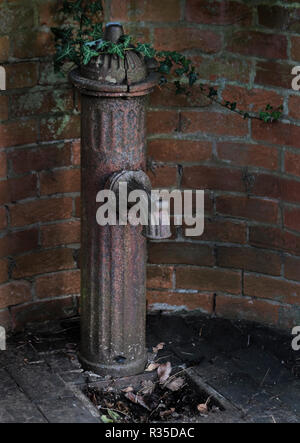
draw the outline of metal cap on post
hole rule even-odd
[[[81,111],[82,127],[81,131],[82,207],[81,290],[81,336],[80,359],[85,368],[101,375],[122,376],[129,376],[143,371],[146,363],[145,331],[146,311],[146,241],[143,235],[141,226],[99,226],[96,221],[96,214],[99,206],[96,202],[97,193],[105,188],[110,177],[121,171],[141,171],[141,181],[146,180],[143,175],[146,168],[146,131],[145,126],[146,104],[146,96],[150,94],[157,83],[159,75],[152,69],[148,69],[143,56],[135,51],[133,46],[123,58],[109,54],[102,54],[91,60],[89,64],[70,72],[70,79],[81,93]],[[123,35],[123,27],[119,24],[110,24],[106,27],[105,38],[117,43]]]

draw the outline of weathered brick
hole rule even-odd
[[[283,30],[284,31],[288,29],[290,24],[290,10],[286,8],[280,6],[258,5],[257,7],[259,24],[268,28],[273,29]]]
[[[224,214],[232,216],[237,217],[268,223],[272,223],[276,224],[278,221],[278,204],[272,201],[255,198],[251,198],[240,196],[223,195],[216,198],[216,209],[217,213]]]
[[[218,295],[216,301],[216,312],[218,316],[236,320],[246,320],[258,323],[262,323],[273,326],[277,326],[279,318],[279,305],[278,305],[262,300],[249,299],[244,297],[234,297]]]
[[[6,228],[7,226],[7,216],[5,207],[0,207],[0,230],[2,230]]]
[[[147,113],[147,125],[149,134],[155,134],[172,133],[178,131],[179,120],[179,116],[178,112],[174,111],[164,111],[163,114],[160,110],[159,112],[155,111],[152,111]]]
[[[131,21],[167,22],[178,21],[180,18],[180,0],[165,0],[162,2],[159,0],[152,0],[151,2],[143,0],[130,0],[125,2],[122,0],[112,0],[111,5],[111,10],[110,15],[112,20]]]
[[[182,133],[195,133],[202,132],[206,134],[238,136],[245,136],[248,132],[248,126],[246,121],[242,119],[239,115],[231,113],[207,112],[198,112],[195,111],[191,112],[182,112]]]
[[[286,63],[282,63],[270,61],[258,61],[256,65],[256,70],[255,83],[262,85],[279,87],[283,88],[290,89],[292,84],[293,76],[291,73],[293,65]]]
[[[247,295],[258,298],[262,298],[274,300],[278,301],[282,303],[286,303],[294,305],[300,305],[300,284],[298,284],[279,279],[264,276],[260,276],[249,274],[245,274],[244,279],[244,291],[245,295]]]
[[[192,61],[201,79],[205,79],[213,82],[217,80],[222,78],[226,79],[230,81],[238,81],[244,83],[248,83],[250,78],[251,66],[250,60],[238,58],[235,58],[231,56],[226,54],[226,55],[215,56],[209,57],[193,56],[189,57]]]
[[[257,88],[251,89],[244,88],[239,86],[227,85],[224,90],[222,96],[224,100],[237,103],[239,109],[257,112],[264,110],[269,103],[275,108],[283,104],[283,96],[274,91],[270,91],[262,89]]]
[[[300,61],[300,48],[299,50],[300,42],[300,37],[291,37],[291,55],[292,59],[296,61]]]
[[[289,151],[286,151],[285,154],[285,158],[284,162],[285,166],[285,171],[289,174],[291,174],[295,176],[300,176],[300,155]]]
[[[206,268],[186,267],[178,267],[176,270],[176,287],[180,289],[194,289],[203,291],[222,292],[226,292],[234,294],[239,294],[241,291],[241,275],[239,271]]]
[[[165,187],[167,188],[176,186],[177,180],[177,168],[175,167],[163,166],[156,169],[153,172],[149,171],[148,174],[152,184],[153,188],[161,188]]]
[[[0,97],[0,120],[7,120],[8,118],[8,96],[3,95],[1,96]]]
[[[167,243],[150,243],[148,250],[148,261],[152,264],[179,264],[202,265],[213,266],[214,262],[213,249],[209,246],[199,244],[176,242],[169,242]]]
[[[293,202],[298,203],[300,200],[300,182],[294,180],[290,180],[283,178],[279,176],[263,174],[254,174],[250,176],[254,179],[253,185],[251,188],[252,193],[258,196],[264,196],[272,198],[276,198],[281,199],[288,202]]]
[[[0,62],[2,62],[7,61],[10,51],[10,44],[9,37],[7,36],[2,36],[4,37],[0,37]]]
[[[284,145],[293,147],[300,148],[300,127],[294,125],[281,122],[277,122],[273,124],[267,124],[256,120],[253,124],[252,135],[255,140],[260,140],[264,141],[281,146]]]
[[[161,311],[186,310],[198,310],[204,313],[208,314],[212,314],[213,308],[213,295],[211,294],[185,293],[167,292],[147,291],[147,297],[148,305],[149,309],[153,311],[157,310]]]
[[[8,4],[0,4],[0,34],[7,34],[14,33],[21,29],[25,30],[29,30],[33,28],[35,23],[34,22],[35,17],[33,4],[29,4],[24,2],[15,2],[9,1]]]
[[[200,0],[188,0],[186,4],[186,19],[191,22],[208,24],[225,25],[233,24],[246,25],[250,25],[252,18],[252,12],[251,8],[243,4],[227,0],[220,2],[216,1],[204,2]]]
[[[157,87],[151,95],[150,98],[150,105],[156,107],[160,106],[177,107],[202,107],[207,106],[211,104],[211,100],[206,96],[200,88],[196,86],[192,87],[186,86],[186,92],[182,94],[176,93],[176,86],[173,84],[169,84],[165,87]]]
[[[249,271],[279,276],[281,272],[281,259],[278,254],[270,252],[264,252],[255,248],[235,247],[217,247],[217,262],[218,266],[230,268],[243,269]]]
[[[300,232],[300,208],[286,207],[284,211],[284,225],[289,229],[291,229]]]
[[[199,237],[192,237],[195,238],[199,238],[203,241],[221,242],[232,243],[237,243],[242,244],[246,243],[247,236],[245,223],[239,223],[223,220],[213,220],[209,218],[205,219],[204,233]]]
[[[65,193],[80,192],[80,169],[72,169],[70,170],[62,170],[47,172],[42,172],[40,175],[40,183],[41,195],[47,195],[61,193]]]
[[[34,302],[26,306],[26,310],[23,306],[17,307],[13,307],[11,311],[14,330],[20,330],[30,323],[41,322],[66,318],[78,314],[76,305],[73,297],[68,297],[55,300],[47,301]]]
[[[0,257],[12,256],[17,254],[24,253],[37,248],[39,243],[39,234],[37,229],[32,229],[28,230],[10,233],[0,238]]]
[[[282,35],[265,33],[256,31],[243,30],[241,31],[237,31],[228,35],[227,42],[227,50],[244,55],[274,59],[287,59],[287,49],[288,45],[287,38]]]
[[[254,227],[250,227],[249,238],[249,242],[251,245],[270,249],[275,249],[280,251],[284,250],[284,251],[300,255],[300,236],[298,236],[288,232],[282,231],[280,229],[260,226],[256,226]]]
[[[0,322],[1,326],[3,326],[8,331],[10,331],[12,328],[12,323],[10,311],[7,309],[0,311]]]
[[[37,177],[33,174],[29,175],[19,178],[11,179],[4,181],[0,181],[0,205],[11,203],[24,199],[31,197],[35,197],[37,194]]]
[[[172,27],[172,40],[170,37],[170,28],[156,28],[154,35],[155,46],[157,50],[183,51],[188,50],[197,49],[209,54],[218,52],[221,48],[221,36],[217,33],[209,30],[205,30],[189,27]]]
[[[173,274],[173,267],[161,266],[148,266],[147,269],[147,288],[156,289],[171,289],[173,286],[173,280],[172,282]]]
[[[195,141],[176,139],[172,140],[164,139],[157,139],[148,141],[148,154],[154,161],[161,162],[170,162],[174,163],[191,162],[202,162],[210,159],[212,154],[212,143],[205,141]]]
[[[244,191],[244,186],[242,178],[242,173],[241,171],[228,168],[209,166],[192,166],[190,167],[186,166],[183,171],[182,184],[183,188],[218,190],[224,190],[242,192]]]
[[[61,248],[61,249],[48,250],[39,252],[35,252],[24,255],[16,258],[15,262],[15,266],[13,272],[13,278],[17,279],[47,273],[54,272],[62,270],[71,269],[75,267],[75,263],[71,249],[65,249]]]
[[[11,163],[14,173],[19,175],[27,172],[34,171],[49,170],[56,167],[69,166],[71,163],[71,147],[68,143],[61,145],[50,145],[39,148],[25,149],[19,149],[8,154],[8,158]]]
[[[7,160],[6,153],[4,152],[0,152],[0,178],[5,178],[7,174]]]
[[[16,205],[10,208],[11,220],[11,225],[15,227],[30,225],[39,222],[41,223],[71,218],[72,214],[72,198],[53,198],[51,199],[43,199]]]
[[[289,106],[289,114],[292,118],[297,119],[299,118],[300,98],[297,94],[297,96],[293,96],[293,95],[289,97],[288,108]]]
[[[251,144],[236,142],[222,142],[217,144],[217,150],[219,158],[227,162],[231,165],[242,166],[246,167],[249,166],[254,166],[273,170],[277,170],[279,166],[279,153],[277,149],[268,146]]]
[[[32,62],[27,62],[23,63],[18,63],[10,64],[5,66],[6,71],[7,85],[7,89],[11,89],[28,88],[32,87],[36,85],[38,81],[38,63]]]
[[[81,199],[80,197],[76,197],[75,200],[75,217],[80,217],[81,215]]]
[[[0,262],[0,284],[5,283],[8,279],[9,264],[8,260],[4,259],[1,259]],[[1,325],[1,321],[0,323]]]
[[[300,281],[300,258],[288,256],[284,256],[284,272],[285,278],[286,278],[290,280]]]
[[[81,162],[81,145],[80,140],[79,140],[71,142],[68,146],[72,147],[71,148],[72,156],[72,164],[75,166],[80,166]]]
[[[80,225],[79,221],[69,221],[71,222],[66,222],[55,224],[53,224],[41,227],[41,243],[42,247],[56,246],[63,245],[71,244],[80,243]]]
[[[47,25],[45,26],[52,27],[57,26],[57,15],[56,13],[59,6],[59,1],[57,0],[48,0],[45,2],[39,2],[38,9],[39,7],[39,21],[40,25]]]
[[[36,31],[24,33],[16,33],[13,37],[14,49],[13,54],[15,58],[21,59],[25,59],[39,57],[44,57],[42,56],[53,54],[55,50],[54,45],[54,36],[49,29],[49,31]]]
[[[66,115],[63,117],[52,117],[48,119],[42,119],[40,131],[41,131],[41,141],[55,140],[77,138],[80,136],[80,116],[76,115]]]
[[[26,302],[30,301],[32,299],[31,294],[31,287],[30,283],[26,282],[12,282],[4,285],[0,286],[0,309],[7,308],[7,307],[17,305]]]
[[[28,120],[24,121],[20,120],[20,121],[9,122],[0,124],[0,148],[15,146],[20,145],[24,145],[36,142],[38,137],[37,132],[37,122],[34,120]]]
[[[65,271],[38,277],[37,276],[35,286],[36,292],[37,298],[52,298],[61,296],[66,295],[72,295],[80,293],[80,273],[79,269],[74,271]]]

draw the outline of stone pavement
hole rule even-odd
[[[190,368],[187,372],[199,389],[214,397],[225,409],[218,416],[199,418],[200,422],[300,422],[300,353],[291,350],[291,338],[258,326],[196,316],[171,316],[150,315],[148,319],[147,334],[149,350],[160,342],[165,342],[165,346],[158,356],[161,362],[170,360],[174,368]],[[24,333],[15,335],[9,338],[7,351],[0,352],[0,423],[101,423],[98,411],[81,392],[88,385],[92,386],[103,385],[107,380],[82,370],[76,356],[79,337],[79,329],[78,318],[28,328]],[[134,378],[122,380],[127,386],[139,378]],[[115,383],[122,383],[121,379]]]

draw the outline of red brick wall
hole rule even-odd
[[[157,48],[183,50],[197,65],[203,82],[214,84],[224,99],[238,102],[243,109],[259,110],[269,103],[284,106],[284,119],[279,123],[269,125],[247,120],[209,103],[198,94],[188,98],[175,95],[167,89],[158,90],[152,96],[148,115],[149,155],[157,165],[155,175],[150,174],[154,186],[206,189],[206,222],[204,236],[197,238],[185,238],[183,228],[176,229],[171,240],[149,244],[148,291],[149,309],[198,309],[208,314],[256,321],[286,329],[300,322],[300,128],[298,119],[299,95],[291,89],[291,67],[300,64],[300,5],[292,1],[274,1],[272,6],[264,5],[264,1],[154,0],[106,0],[106,19],[122,21],[127,30],[155,44]],[[72,315],[76,311],[80,282],[77,263],[79,254],[79,130],[78,101],[68,83],[54,75],[51,65],[52,42],[48,27],[54,24],[52,9],[57,0],[25,1],[0,1],[0,62],[7,66],[8,90],[0,96],[0,325],[21,326],[27,321]]]

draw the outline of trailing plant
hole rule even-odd
[[[161,74],[160,85],[166,87],[172,83],[175,87],[175,93],[191,96],[195,87],[200,88],[200,93],[212,101],[240,115],[244,118],[258,119],[268,123],[278,120],[282,115],[283,107],[281,106],[275,108],[269,104],[258,113],[244,111],[239,109],[237,103],[220,99],[218,92],[214,87],[201,84],[196,68],[187,57],[175,51],[158,51],[148,43],[134,41],[133,36],[125,35],[116,43],[104,40],[102,15],[103,7],[101,0],[64,0],[62,7],[59,11],[65,21],[71,19],[71,24],[51,28],[55,38],[56,53],[54,57],[55,71],[63,72],[75,66],[86,65],[94,58],[104,53],[113,54],[124,59],[126,51],[133,50],[150,59],[155,59],[158,63],[158,70]]]

